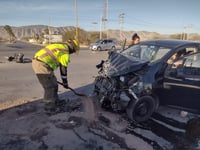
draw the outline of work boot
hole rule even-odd
[[[54,107],[50,108],[45,108],[44,110],[47,115],[55,115],[55,114],[63,112],[59,107]]]
[[[59,107],[61,106],[65,106],[66,105],[66,101],[62,99],[61,101],[60,99],[55,101],[55,105]]]
[[[55,103],[56,106],[60,108],[62,112],[70,112],[71,109],[70,108],[68,105],[68,100],[66,103],[66,100],[57,100]]]

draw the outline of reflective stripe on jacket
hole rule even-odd
[[[53,70],[56,70],[58,68],[59,64],[60,64],[65,67],[67,67],[70,60],[69,50],[67,45],[65,44],[51,44],[47,46],[46,47],[41,49],[37,52],[36,53],[34,57],[44,62],[50,66]]]

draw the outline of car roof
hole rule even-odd
[[[194,45],[198,44],[196,45],[200,45],[200,42],[190,41],[186,40],[182,40],[166,39],[161,39],[157,40],[150,40],[142,41],[139,43],[144,44],[149,44],[160,45],[173,48],[179,47],[181,46],[194,44]]]
[[[103,40],[112,40],[113,42],[113,39],[100,39]]]

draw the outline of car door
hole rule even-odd
[[[108,40],[108,44],[107,49],[112,49],[112,48],[114,45],[112,40]]]
[[[169,65],[165,71],[164,78],[163,87],[161,96],[162,96],[163,103],[169,105],[173,105],[194,109],[199,109],[200,111],[200,53],[196,53],[182,58],[174,62],[173,64]],[[181,65],[175,67],[174,63],[177,63],[177,61],[182,61]]]
[[[101,46],[103,50],[107,49],[107,40],[103,40],[102,45],[103,46]]]

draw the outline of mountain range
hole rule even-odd
[[[19,27],[13,26],[11,26],[13,32],[17,38],[17,39],[21,39],[24,37],[34,37],[35,34],[40,34],[45,32],[45,30],[49,28],[51,34],[62,34],[63,32],[70,31],[75,31],[75,27],[71,26],[59,27],[55,27],[44,25],[29,25],[25,26],[21,26]],[[134,33],[136,33],[140,36],[141,40],[145,40],[152,39],[160,38],[165,39],[170,38],[171,35],[169,34],[160,34],[156,32],[142,31],[126,31],[114,30],[109,29],[109,30],[104,33],[108,35],[108,38],[114,38],[118,40],[118,41],[122,40],[126,38],[129,41]],[[8,39],[9,37],[8,33],[5,31],[4,26],[0,26],[0,39]],[[195,36],[199,36],[199,34],[191,33],[190,35],[190,39],[191,38]],[[86,32],[90,32],[92,31],[87,31],[83,30]],[[121,36],[121,40],[120,38]]]
[[[50,29],[51,33],[55,33],[57,34],[61,33],[68,31],[75,30],[75,27],[71,26],[61,27],[49,27],[46,25],[31,25],[27,26],[21,26],[19,27],[11,26],[13,32],[17,38],[18,39],[20,39],[24,37],[32,37],[36,34],[39,34],[44,33],[45,29]],[[121,32],[121,37],[122,39],[126,38],[127,39],[131,39],[131,36],[135,33],[137,32],[139,36],[140,36],[142,40],[151,39],[152,37],[156,37],[161,36],[160,34],[155,32],[141,31],[125,31]],[[113,38],[120,37],[120,30],[108,30],[108,36],[109,38]],[[4,26],[0,26],[0,37],[4,39],[8,38],[9,36],[6,31],[5,32]],[[166,37],[166,35],[161,35],[164,36]],[[87,31],[85,32],[89,32],[91,31]]]

